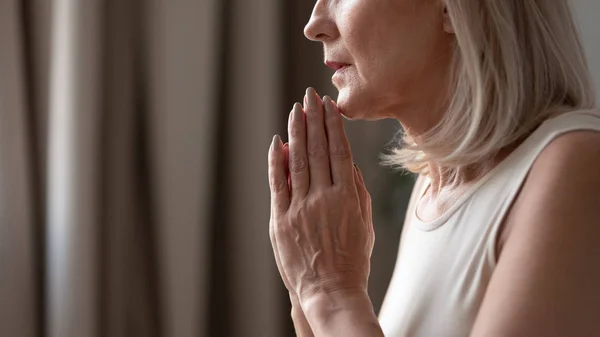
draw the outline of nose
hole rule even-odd
[[[304,28],[304,34],[308,40],[324,42],[327,40],[331,40],[336,38],[338,34],[339,34],[335,23],[331,16],[328,6],[324,0],[318,0],[315,4],[309,21]]]

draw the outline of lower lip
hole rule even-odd
[[[338,76],[342,75],[350,66],[348,65],[349,66],[345,66],[337,70],[334,74],[332,79],[337,77]]]
[[[336,75],[338,73],[341,73],[350,67],[350,65],[345,65],[347,66],[344,66],[336,71]]]

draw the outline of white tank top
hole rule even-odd
[[[379,320],[386,337],[465,337],[469,335],[497,262],[496,245],[500,225],[535,159],[552,140],[564,133],[577,130],[591,130],[600,131],[600,111],[594,110],[569,112],[547,120],[541,125],[507,157],[463,194],[442,216],[431,222],[424,222],[415,216],[416,200],[422,195],[429,183],[429,178],[420,179],[416,186],[407,213],[406,221],[394,273],[379,315]]]

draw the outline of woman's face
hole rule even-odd
[[[439,111],[443,93],[447,90],[446,83],[454,42],[451,25],[445,13],[443,0],[317,0],[311,18],[305,28],[305,34],[308,39],[323,42],[325,62],[334,62],[350,65],[335,73],[332,80],[339,92],[337,103],[347,118],[373,120],[384,118],[396,118],[403,122],[412,119],[435,119],[431,111]]]

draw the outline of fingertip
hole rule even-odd
[[[326,96],[324,99],[324,103],[323,103],[327,114],[335,119],[335,106],[333,105],[333,101],[330,96]]]
[[[304,109],[302,105],[300,103],[296,102],[297,103],[294,103],[292,111],[293,111],[292,116],[293,114],[293,119],[297,121],[302,119],[304,114]]]
[[[282,144],[281,138],[280,137],[277,133],[272,139],[271,148],[275,150],[279,150],[281,148]]]

